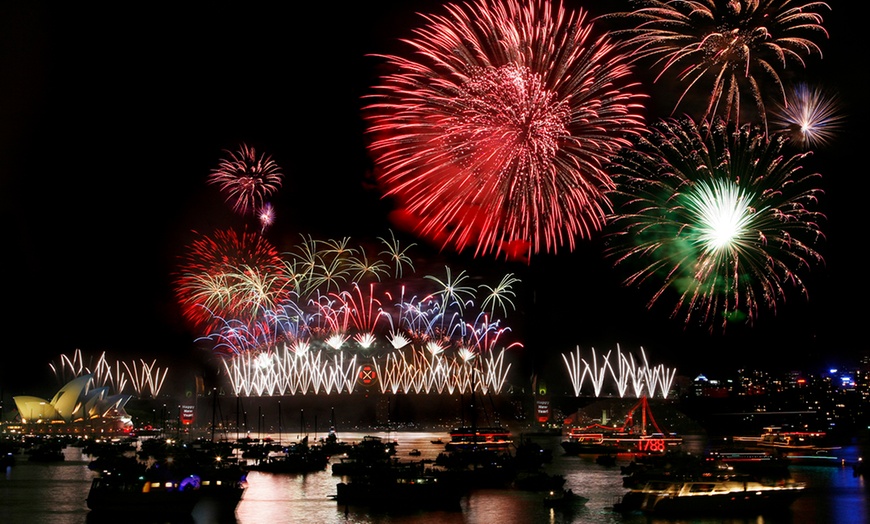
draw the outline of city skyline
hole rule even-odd
[[[20,369],[46,370],[50,360],[78,349],[93,355],[103,353],[220,370],[195,341],[202,336],[186,325],[173,288],[173,274],[194,236],[225,228],[256,230],[252,222],[235,214],[218,186],[208,184],[208,176],[230,152],[245,143],[272,157],[285,175],[274,196],[275,223],[263,234],[282,251],[289,250],[302,235],[370,241],[394,233],[430,268],[450,267],[477,275],[515,274],[519,280],[515,330],[523,336],[522,374],[562,367],[561,355],[574,350],[644,349],[658,361],[687,375],[713,361],[732,368],[748,362],[781,367],[852,362],[863,349],[861,297],[867,293],[858,251],[861,200],[868,184],[860,172],[865,112],[854,76],[857,17],[849,15],[859,8],[835,2],[822,14],[829,37],[818,41],[824,56],[811,58],[799,73],[835,89],[846,119],[830,143],[815,147],[805,169],[821,174],[819,208],[826,217],[819,227],[826,238],[816,247],[826,262],[802,274],[809,298],[790,293],[774,312],[762,307],[753,326],[732,325],[723,335],[670,317],[672,304],[647,305],[649,294],[622,284],[624,277],[604,255],[606,238],[579,239],[573,252],[534,254],[529,261],[444,252],[398,227],[392,201],[383,197],[373,177],[362,110],[381,69],[376,55],[401,52],[397,42],[424,20],[415,12],[440,13],[441,1],[350,6],[329,15],[315,8],[236,4],[205,10],[180,6],[168,17],[163,11],[120,8],[113,23],[105,24],[89,7],[9,5],[0,64],[5,72],[2,136],[7,145],[0,159],[9,250],[2,267],[12,282],[8,318],[22,335],[6,345],[11,352],[0,378],[14,394],[29,384]],[[615,9],[604,2],[565,1],[567,9],[588,9],[593,16]],[[647,118],[664,116],[653,93],[662,86],[651,84]],[[313,19],[324,24],[314,39],[297,28]]]

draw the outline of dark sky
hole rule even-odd
[[[388,205],[364,183],[370,170],[359,112],[362,96],[376,79],[374,53],[390,52],[418,19],[414,11],[433,12],[441,1],[376,1],[348,3],[221,2],[198,9],[190,6],[120,3],[104,9],[85,4],[13,1],[0,3],[0,210],[5,228],[3,262],[6,333],[0,378],[13,393],[28,385],[29,369],[41,373],[57,356],[75,351],[187,363],[208,359],[191,344],[194,336],[182,326],[169,277],[192,229],[206,231],[234,222],[217,189],[204,183],[224,152],[246,142],[271,155],[285,173],[285,185],[275,201],[279,220],[270,238],[279,245],[302,232],[326,238],[385,235]],[[864,326],[868,291],[862,242],[865,236],[867,114],[861,82],[865,67],[862,7],[840,0],[824,18],[831,37],[821,43],[825,56],[807,68],[838,90],[849,120],[833,146],[814,153],[811,165],[823,175],[826,242],[819,246],[827,264],[808,275],[809,302],[794,294],[774,315],[766,309],[755,326],[713,335],[670,319],[666,308],[645,309],[646,296],[622,286],[595,241],[583,242],[575,253],[534,258],[529,266],[446,256],[451,265],[467,264],[470,271],[516,272],[522,279],[522,317],[527,359],[531,367],[559,365],[558,355],[576,348],[646,350],[653,360],[692,373],[725,367],[849,362],[867,348]],[[618,2],[572,0],[565,5],[597,12]]]

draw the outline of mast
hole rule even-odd
[[[240,420],[241,410],[241,403],[240,396],[237,392],[236,411],[236,439],[241,438],[240,434],[241,424]]]
[[[215,436],[216,415],[217,407],[217,397],[216,388],[214,388],[212,393],[213,397],[212,408],[211,437],[211,441],[214,442]]]
[[[643,396],[642,399],[642,424],[641,429],[642,433],[641,434],[645,436],[647,433],[646,429],[647,427],[647,414],[648,406],[647,397]]]
[[[473,440],[472,450],[476,451],[478,439],[477,436],[477,426],[475,402],[476,398],[476,367],[472,364],[472,378],[470,414],[472,442]]]

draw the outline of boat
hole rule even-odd
[[[307,435],[300,443],[295,443],[285,447],[280,452],[271,453],[254,463],[247,466],[248,469],[270,473],[308,473],[325,470],[330,458],[319,446],[309,446]]]
[[[511,452],[513,442],[510,431],[500,426],[477,426],[473,425],[454,428],[450,432],[450,440],[445,443],[445,451],[436,456],[435,465],[445,469],[441,474],[443,478],[448,478],[450,483],[462,486],[467,489],[482,488],[506,488],[512,483],[517,474],[518,462]]]
[[[449,451],[474,449],[481,450],[501,450],[508,449],[513,443],[511,432],[505,428],[498,426],[484,426],[480,427],[472,425],[453,428],[450,432],[450,440],[445,443],[445,450]]]
[[[65,456],[63,452],[64,444],[56,441],[50,441],[45,443],[36,445],[26,451],[26,454],[29,462],[39,462],[44,463],[57,462],[61,462],[65,460]]]
[[[812,449],[802,453],[793,452],[785,455],[784,460],[793,465],[810,466],[821,466],[844,467],[847,465],[845,459],[838,456],[834,451],[827,449]]]
[[[736,472],[772,478],[785,478],[789,476],[789,468],[791,461],[786,457],[778,455],[766,450],[752,451],[736,449],[724,448],[720,449],[710,449],[704,453],[704,460],[709,464],[722,464],[731,468]]]
[[[549,492],[557,492],[562,490],[567,479],[564,475],[558,474],[550,474],[544,471],[524,472],[517,473],[512,485],[513,488],[526,491]]]
[[[349,479],[337,484],[334,498],[338,504],[349,506],[364,506],[384,510],[461,510],[460,499],[465,493],[460,485],[449,481],[426,467],[423,462],[405,462],[394,461],[362,474],[351,475]]]
[[[232,456],[232,447],[225,443],[206,439],[197,439],[190,442],[172,441],[154,438],[143,441],[138,452],[131,455],[119,449],[103,448],[105,453],[98,456],[102,464],[99,469],[91,468],[99,473],[92,481],[86,501],[88,507],[94,515],[110,517],[119,513],[164,516],[190,516],[197,506],[207,506],[209,511],[215,514],[233,514],[247,487],[247,472]]]
[[[334,428],[330,427],[327,437],[318,440],[316,445],[322,450],[322,452],[329,456],[334,456],[346,453],[352,448],[352,444],[345,442],[339,440]]]
[[[129,514],[134,515],[189,516],[198,505],[208,505],[209,510],[217,514],[233,514],[247,487],[246,472],[236,465],[221,465],[177,468],[154,466],[147,468],[132,458],[124,468],[117,464],[113,469],[103,471],[93,479],[86,501],[88,508],[97,515]]]
[[[365,474],[373,469],[380,469],[388,466],[395,460],[397,442],[393,441],[388,441],[373,435],[366,435],[360,442],[352,444],[346,453],[337,457],[337,461],[333,461],[331,465],[332,475],[339,476]]]
[[[774,450],[780,453],[787,454],[794,452],[802,454],[809,450],[829,450],[838,449],[838,447],[828,445],[828,438],[825,431],[809,431],[785,430],[777,426],[767,426],[759,436],[738,436],[732,437],[732,441],[741,443],[746,447],[754,447]]]
[[[519,469],[529,469],[534,470],[552,462],[552,450],[544,447],[530,438],[521,438],[520,444],[516,446],[514,457],[515,463]]]
[[[854,476],[861,476],[865,475],[866,471],[866,465],[864,461],[863,462],[863,457],[859,457],[856,461],[852,463],[853,473]]]
[[[570,489],[566,489],[549,491],[544,498],[544,505],[549,508],[568,509],[585,505],[589,499],[575,493]]]
[[[642,397],[629,411],[622,426],[611,426],[603,424],[593,424],[582,427],[570,427],[561,445],[566,455],[631,453],[634,454],[659,454],[678,449],[682,446],[682,437],[663,431],[653,417],[646,397]],[[640,412],[641,418],[639,422],[635,419],[635,412]],[[648,432],[648,424],[656,431]]]
[[[415,448],[411,450],[408,452],[409,456],[421,456],[422,454],[422,452],[418,449]]]
[[[639,512],[650,515],[665,516],[706,515],[720,517],[724,515],[756,515],[780,512],[786,510],[803,492],[806,487],[804,483],[783,480],[773,483],[766,483],[750,478],[731,477],[726,479],[664,480],[652,480],[637,488],[630,490],[615,507],[620,512]]]

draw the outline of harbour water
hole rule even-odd
[[[190,519],[175,520],[114,514],[110,519],[113,523],[176,524],[183,522],[201,524],[293,524],[297,523],[372,524],[551,524],[566,523],[635,524],[691,523],[696,524],[857,524],[870,523],[870,493],[863,476],[855,476],[850,464],[859,457],[855,446],[844,447],[838,452],[847,465],[791,465],[791,474],[795,480],[807,483],[807,489],[785,514],[742,518],[666,519],[616,513],[611,507],[625,492],[619,466],[598,465],[592,457],[567,456],[562,453],[559,436],[533,436],[532,440],[553,451],[553,461],[546,468],[548,473],[565,475],[566,487],[589,499],[585,505],[571,510],[556,510],[545,507],[542,493],[514,490],[475,490],[463,498],[458,510],[409,512],[373,511],[363,507],[341,506],[331,498],[341,477],[333,476],[330,469],[309,474],[272,474],[254,471],[248,475],[248,488],[234,515],[217,517],[198,507]],[[99,521],[87,509],[85,501],[94,473],[86,467],[90,459],[77,446],[64,449],[66,460],[52,463],[32,463],[23,458],[5,470],[0,486],[0,524],[93,524]],[[425,432],[339,433],[340,441],[358,442],[367,434],[398,442],[397,457],[402,460],[434,459],[443,449],[443,444],[432,444],[432,440],[446,437],[446,433]],[[297,437],[284,435],[280,438],[284,443],[295,442]],[[703,448],[703,441],[687,441],[687,445]],[[412,448],[421,451],[421,456],[408,456]]]

